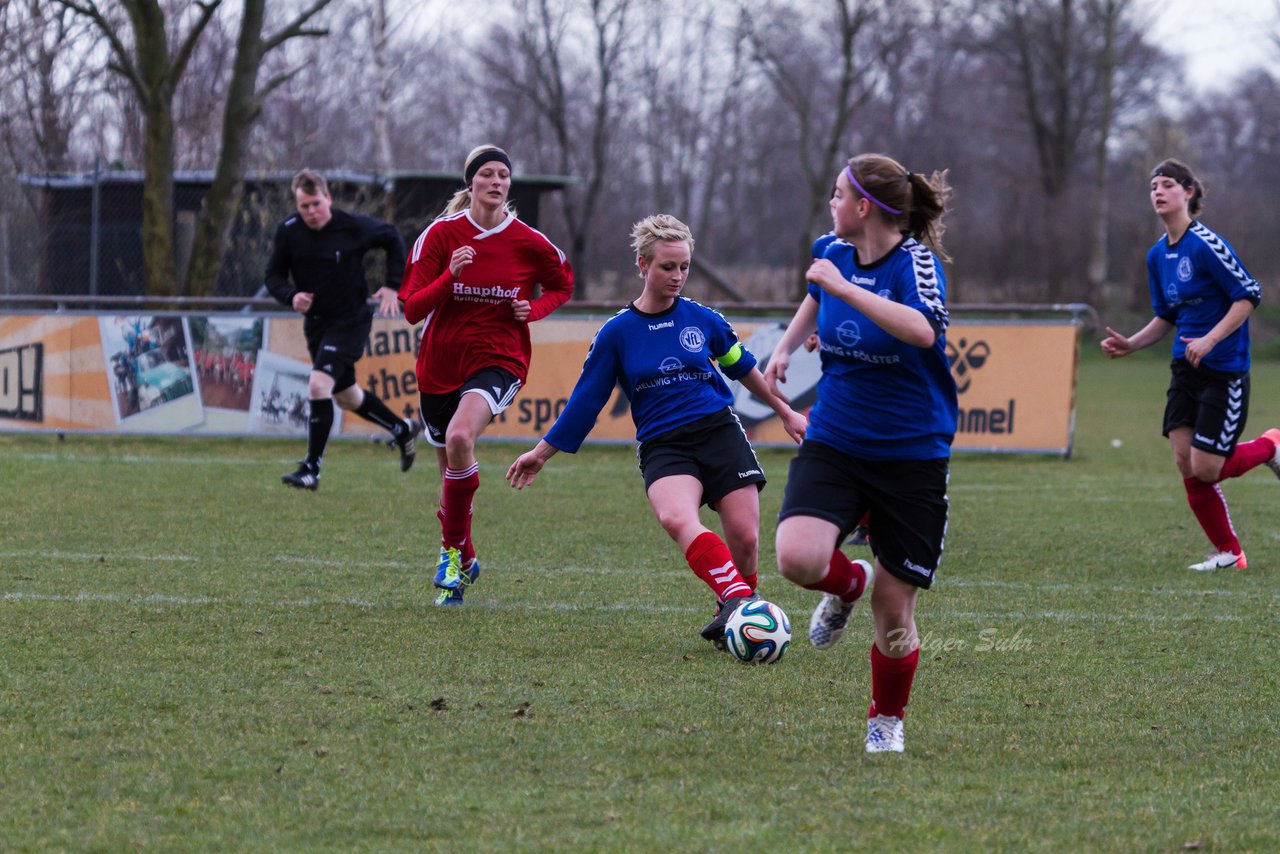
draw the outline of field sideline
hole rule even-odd
[[[1279,790],[1280,484],[1265,467],[1224,485],[1251,569],[1198,575],[1184,568],[1208,552],[1158,430],[1168,360],[1151,353],[1107,364],[1085,342],[1074,458],[957,456],[951,474],[952,517],[939,581],[920,601],[923,656],[906,723],[906,755],[864,755],[870,614],[860,605],[842,645],[822,653],[804,636],[816,596],[782,582],[774,569],[773,529],[791,450],[761,451],[771,483],[763,494],[762,592],[790,615],[796,640],[780,665],[748,669],[698,638],[712,602],[648,511],[630,447],[597,446],[552,459],[535,485],[517,494],[501,478],[524,444],[484,444],[475,527],[484,573],[462,609],[432,609],[428,570],[437,544],[434,459],[401,476],[392,452],[365,440],[331,445],[318,494],[297,494],[278,484],[302,450],[301,441],[0,434],[0,850],[245,850],[425,851],[1280,850],[1274,795]],[[1255,363],[1248,437],[1280,423],[1280,363]]]

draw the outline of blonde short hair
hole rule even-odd
[[[653,246],[660,241],[677,242],[682,241],[687,242],[692,253],[694,241],[690,228],[684,223],[670,214],[653,214],[632,225],[632,246],[638,257],[651,261],[654,253]]]

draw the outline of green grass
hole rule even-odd
[[[629,447],[594,447],[555,459],[531,489],[516,494],[501,478],[522,445],[484,444],[475,525],[485,573],[463,609],[432,609],[428,573],[437,542],[434,465],[400,476],[392,453],[365,441],[333,446],[318,494],[295,494],[277,482],[300,452],[299,442],[0,435],[0,848],[7,850],[798,851],[893,850],[1276,850],[1280,744],[1276,736],[1280,542],[1275,478],[1265,469],[1224,485],[1252,568],[1201,575],[1184,569],[1209,549],[1189,511],[1158,426],[1167,374],[1165,359],[1144,355],[1110,365],[1088,353],[1082,366],[1074,459],[958,456],[951,471],[952,517],[940,579],[918,607],[924,646],[901,756],[864,755],[870,614],[861,606],[841,647],[819,654],[803,638],[815,596],[784,583],[773,568],[773,529],[790,451],[761,452],[772,483],[763,495],[762,592],[792,616],[797,642],[778,666],[743,668],[698,638],[710,600],[651,516]],[[1249,434],[1280,423],[1280,365],[1256,364]]]

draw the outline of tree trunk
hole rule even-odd
[[[389,126],[390,101],[392,96],[392,87],[387,58],[388,25],[387,16],[387,0],[374,0],[372,29],[373,57],[376,85],[376,94],[373,129],[375,170],[385,181],[393,167],[393,159]]]
[[[1116,62],[1115,47],[1117,20],[1122,5],[1114,0],[1105,0],[1104,9],[1106,19],[1100,84],[1102,91],[1101,117],[1094,148],[1094,180],[1092,192],[1090,221],[1092,225],[1086,277],[1087,281],[1086,302],[1097,303],[1109,274],[1109,259],[1107,241],[1109,226],[1109,208],[1107,172],[1108,162],[1108,150],[1115,109],[1114,79]]]
[[[141,233],[143,248],[143,270],[146,293],[158,295],[178,295],[179,291],[173,232],[174,162],[174,139],[172,115],[168,101],[153,99],[145,103],[143,204]]]
[[[203,202],[196,229],[195,243],[187,279],[187,292],[192,295],[206,296],[216,294],[218,278],[243,188],[243,174],[249,135],[259,112],[256,90],[263,49],[264,0],[246,0],[224,114],[219,158],[211,187]]]

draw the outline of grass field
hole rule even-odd
[[[437,542],[434,465],[399,475],[393,454],[366,441],[333,446],[318,494],[290,493],[277,480],[299,455],[301,442],[0,435],[0,850],[802,851],[1280,849],[1277,655],[1280,651],[1280,485],[1265,467],[1225,486],[1251,569],[1197,575],[1184,567],[1208,552],[1159,433],[1166,360],[1144,355],[1111,365],[1087,354],[1082,366],[1074,459],[958,456],[951,475],[952,519],[940,578],[918,608],[924,645],[901,755],[864,755],[870,619],[861,605],[841,646],[819,653],[804,638],[815,595],[783,583],[773,567],[773,526],[790,451],[761,453],[772,482],[763,495],[762,592],[790,614],[797,640],[778,666],[744,668],[697,637],[712,602],[650,515],[629,448],[597,447],[554,459],[534,487],[516,494],[501,479],[521,445],[485,444],[475,525],[485,573],[463,609],[432,609],[428,570]],[[1280,364],[1255,364],[1250,436],[1280,423]]]

